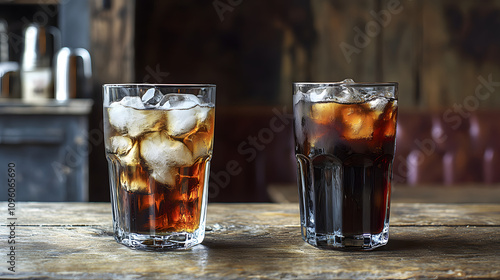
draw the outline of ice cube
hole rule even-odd
[[[331,124],[341,116],[343,105],[337,103],[331,102],[326,103],[316,103],[311,106],[310,116],[313,121],[318,124],[326,125]]]
[[[315,88],[310,91],[310,101],[313,102],[324,101],[330,99],[329,97],[331,96],[330,92],[334,89],[331,88]]]
[[[136,165],[140,164],[139,151],[138,147],[137,142],[134,143],[130,138],[122,136],[115,136],[110,138],[110,144],[111,152],[116,154],[122,166]]]
[[[126,96],[118,103],[120,104],[127,107],[137,109],[145,109],[145,107],[140,97],[136,96]],[[114,102],[113,104],[115,104]]]
[[[397,116],[397,101],[394,100],[387,105],[386,106],[384,113],[383,111],[382,121],[385,127],[384,130],[384,135],[387,137],[393,137],[396,133],[397,122],[396,124]]]
[[[352,86],[355,82],[351,79],[346,79],[333,86],[328,86],[313,88],[308,91],[309,97],[311,102],[332,101],[345,104],[362,103],[374,97],[372,91],[366,91]]]
[[[120,156],[125,155],[129,152],[132,147],[133,143],[131,139],[127,137],[121,136],[115,136],[110,138],[110,144],[111,152]]]
[[[370,109],[379,114],[383,112],[389,100],[384,97],[377,97],[367,102],[369,106]]]
[[[123,188],[127,191],[136,192],[147,193],[149,188],[147,181],[145,181],[146,175],[141,167],[141,161],[139,153],[139,147],[138,143],[127,137],[121,136],[114,136],[109,139],[110,152],[116,155],[115,158],[120,165],[119,170],[121,186]]]
[[[342,119],[345,127],[342,131],[343,137],[348,140],[351,139],[368,139],[372,138],[374,131],[374,124],[378,117],[377,113],[370,110],[371,109],[366,108],[365,104],[360,105],[354,104],[355,105],[350,105],[342,110]]]
[[[189,94],[166,94],[161,102],[162,106],[159,108],[166,110],[167,120],[167,128],[168,134],[174,137],[183,137],[191,133],[194,133],[199,126],[206,120],[211,109],[210,107],[201,106],[201,102],[196,96]]]
[[[178,168],[170,167],[168,166],[161,170],[153,170],[151,174],[151,178],[152,176],[157,182],[170,186],[175,186],[176,184],[176,178],[178,174]]]
[[[347,78],[340,82],[342,84],[353,84],[355,83],[353,79],[351,79]]]
[[[194,162],[192,153],[182,142],[174,140],[168,136],[165,132],[155,132],[146,134],[140,145],[140,154],[148,166],[153,171],[152,175],[158,182],[170,185],[172,185],[175,180],[176,173],[171,170],[176,167],[185,167],[193,165]]]
[[[164,115],[161,111],[149,110],[145,110],[141,100],[137,96],[138,101],[140,102],[140,106],[136,101],[130,101],[133,99],[128,99],[125,101],[112,103],[108,109],[109,119],[110,124],[118,131],[133,138],[152,130],[156,130],[155,126],[160,125],[161,127]],[[143,108],[131,107],[133,106],[139,106]]]
[[[159,108],[164,109],[189,109],[201,104],[200,100],[195,96],[190,94],[182,94],[173,93],[169,94],[165,94],[160,103],[161,107]]]
[[[198,132],[188,137],[188,142],[186,142],[187,146],[189,147],[192,152],[193,156],[194,161],[195,160],[201,157],[204,157],[209,155],[212,148],[212,134],[204,132]]]
[[[196,106],[189,109],[174,109],[166,111],[167,117],[167,128],[168,134],[174,137],[183,137],[187,135],[195,132],[207,118],[211,108],[205,107]]]
[[[123,167],[120,173],[120,177],[121,185],[126,191],[137,193],[141,193],[146,194],[151,192],[148,182],[147,178],[142,170],[139,165],[135,166],[129,166]]]
[[[352,87],[347,84],[343,84],[342,83],[340,92],[336,95],[336,101],[340,103],[348,104],[357,103],[362,103],[367,100],[366,97],[367,97],[364,91],[354,87]]]
[[[169,135],[176,137],[182,136],[194,131],[196,127],[198,122],[197,115],[198,110],[195,108],[190,109],[180,109],[170,110],[166,111],[167,117],[167,130]]]
[[[352,79],[346,79],[342,81],[337,83],[333,83],[336,85],[325,85],[313,88],[307,91],[308,96],[308,100],[307,100],[307,96],[303,96],[297,93],[294,99],[295,104],[302,100],[314,102],[329,101],[333,101],[339,103],[354,103],[363,102],[360,93],[354,88],[348,85],[355,83]]]
[[[151,88],[146,91],[146,92],[142,97],[141,99],[142,101],[146,106],[149,105],[154,107],[154,106],[158,105],[163,98],[165,96],[157,89],[155,88]]]
[[[139,152],[139,148],[137,142],[136,142],[128,152],[128,153],[120,158],[121,162],[128,165],[140,164]]]
[[[208,107],[200,106],[194,108],[197,109],[196,116],[197,116],[198,124],[204,123],[207,119],[211,110],[212,110],[212,107]]]

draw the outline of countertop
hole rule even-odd
[[[13,215],[9,215],[8,202],[0,202],[1,239],[0,278],[104,279],[284,279],[390,278],[395,279],[422,278],[500,278],[500,204],[456,203],[392,203],[389,245],[370,251],[343,251],[318,249],[305,243],[301,238],[299,223],[299,208],[297,203],[237,204],[209,204],[206,238],[202,244],[185,251],[155,252],[133,250],[117,243],[112,237],[111,208],[110,203],[54,203],[22,202],[16,203]],[[10,252],[15,253],[15,263],[8,264]],[[15,240],[15,248],[10,248],[9,240]],[[15,264],[15,272],[7,270]]]
[[[49,99],[45,101],[35,102],[26,102],[20,99],[0,99],[0,115],[86,115],[90,113],[94,101],[90,99],[72,99],[65,101],[58,101],[54,99]]]

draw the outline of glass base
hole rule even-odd
[[[389,235],[389,227],[387,224],[381,233],[377,234],[344,235],[339,233],[329,234],[316,234],[313,228],[309,228],[302,226],[302,236],[304,241],[316,247],[324,249],[348,249],[371,250],[385,245],[388,243]]]
[[[134,249],[156,251],[181,250],[188,249],[199,244],[203,241],[205,233],[205,228],[199,228],[192,233],[184,232],[169,233],[164,235],[153,235],[133,233],[128,233],[118,228],[115,228],[114,237],[117,242]]]

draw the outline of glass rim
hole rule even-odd
[[[188,88],[197,88],[208,87],[215,88],[217,84],[196,84],[192,83],[180,84],[164,84],[144,83],[115,83],[111,84],[103,84],[102,87],[105,88],[132,87],[167,87]]]
[[[337,86],[356,87],[386,87],[397,86],[400,84],[397,82],[357,82],[353,83],[333,82],[294,82],[293,85],[296,86],[304,85],[305,86],[328,86],[333,87]]]

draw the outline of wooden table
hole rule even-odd
[[[208,208],[208,227],[205,241],[191,250],[167,252],[148,252],[133,250],[115,242],[112,236],[110,203],[17,203],[15,216],[7,216],[7,203],[3,201],[0,205],[1,239],[0,278],[113,279],[190,279],[194,278],[213,279],[233,279],[250,278],[255,279],[300,278],[304,279],[363,278],[389,278],[396,279],[419,278],[500,278],[500,204],[449,204],[393,203],[389,245],[372,251],[360,251],[350,252],[318,249],[303,242],[300,235],[298,204],[210,204]],[[10,251],[8,242],[10,217],[15,217],[15,273],[10,272],[8,260]]]

